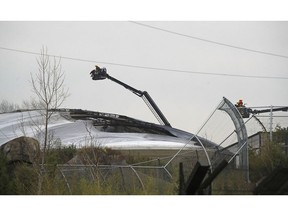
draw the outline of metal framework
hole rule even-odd
[[[249,168],[248,147],[247,143],[248,139],[247,132],[241,113],[239,111],[227,98],[223,97],[223,101],[219,105],[218,109],[223,111],[227,113],[231,119],[235,127],[235,131],[237,135],[238,143],[238,150],[233,158],[239,153],[239,166],[244,169],[247,170],[247,179],[249,182]]]

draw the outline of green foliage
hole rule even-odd
[[[13,179],[11,176],[11,174],[8,169],[9,168],[8,165],[7,161],[4,155],[0,152],[0,193],[1,195],[10,194],[14,194],[14,184]]]
[[[118,151],[107,148],[95,147],[84,147],[80,149],[79,149],[77,153],[78,157],[81,161],[83,164],[88,165],[110,164],[114,162],[112,161],[115,161],[123,159],[121,156],[120,152]]]
[[[246,175],[246,171],[244,170],[239,169],[235,169],[231,167],[226,167],[213,182],[212,185],[212,194],[215,195],[247,195],[252,194],[254,184],[247,182]]]
[[[36,194],[37,190],[36,192],[37,187],[36,187],[38,180],[38,169],[32,166],[31,164],[20,163],[14,165],[13,175],[14,181],[14,186],[15,194],[22,195],[31,195]]]
[[[76,147],[75,145],[63,146],[60,145],[55,148],[50,148],[46,153],[46,163],[49,164],[53,165],[66,163],[74,157],[77,151]]]
[[[270,174],[274,169],[279,168],[288,167],[288,159],[287,150],[283,144],[284,144],[288,137],[288,128],[282,128],[279,126],[277,126],[275,131],[273,134],[273,143],[268,140],[264,143],[263,142],[261,147],[260,152],[249,151],[249,158],[251,178],[252,181],[255,182],[259,181],[262,178]]]
[[[275,129],[275,132],[273,134],[273,141],[276,143],[283,143],[287,142],[288,138],[288,126],[287,128],[283,127],[282,127],[279,125],[277,125]]]
[[[129,164],[135,164],[140,162],[147,161],[151,160],[151,158],[147,156],[143,155],[141,155],[140,156],[139,151],[136,155],[130,152],[129,153],[127,159],[126,157],[126,162]]]
[[[100,164],[112,164],[116,162],[118,164],[124,163],[127,158],[136,163],[142,161],[143,157],[137,158],[137,154],[133,159],[132,155],[126,156],[122,155],[121,152],[109,149],[93,148],[88,148],[76,149],[75,146],[63,147],[60,146],[48,149],[46,156],[46,162],[45,169],[42,175],[43,180],[42,185],[41,194],[46,195],[70,195],[137,195],[178,194],[177,187],[177,183],[172,181],[164,170],[150,169],[142,169],[138,168],[134,170],[127,166],[113,168],[113,167],[102,168]],[[0,170],[1,174],[0,180],[1,186],[6,185],[0,189],[2,194],[18,194],[27,195],[38,194],[38,185],[40,169],[40,165],[35,165],[19,163],[14,165],[11,178],[8,173],[7,164],[1,162]],[[63,164],[70,160],[75,155],[82,161],[83,167],[69,167],[62,169],[57,164]],[[173,179],[177,180],[177,174]],[[12,186],[7,188],[8,183]]]
[[[18,162],[11,163],[11,164],[7,163],[6,159],[2,154],[0,157],[0,194],[4,195],[5,194],[17,195],[18,194],[24,195],[35,194],[35,186],[37,183],[37,170],[30,164],[29,164]]]

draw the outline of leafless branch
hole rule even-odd
[[[37,108],[41,108],[43,112],[41,112],[44,118],[44,124],[45,128],[44,131],[44,135],[43,152],[41,160],[41,170],[44,170],[45,156],[46,151],[49,146],[48,128],[48,124],[54,110],[60,107],[68,96],[69,96],[68,91],[64,86],[65,76],[61,66],[61,59],[57,59],[54,57],[52,62],[46,48],[43,47],[41,50],[41,54],[37,60],[38,68],[38,72],[34,74],[30,73],[31,79],[32,90],[36,97],[38,102],[34,104]],[[40,195],[41,191],[42,179],[39,179],[38,192]],[[42,178],[41,174],[39,178]]]

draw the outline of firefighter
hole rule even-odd
[[[240,99],[236,104],[235,106],[238,107],[243,107],[243,100]]]

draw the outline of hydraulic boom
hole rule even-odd
[[[141,91],[134,88],[107,74],[107,72],[106,68],[101,68],[96,65],[96,69],[91,71],[90,74],[93,80],[102,80],[107,78],[108,79],[121,85],[135,94],[143,99],[146,104],[157,119],[158,120],[160,124],[165,125],[171,127],[170,123],[168,121],[149,94],[145,91]]]

